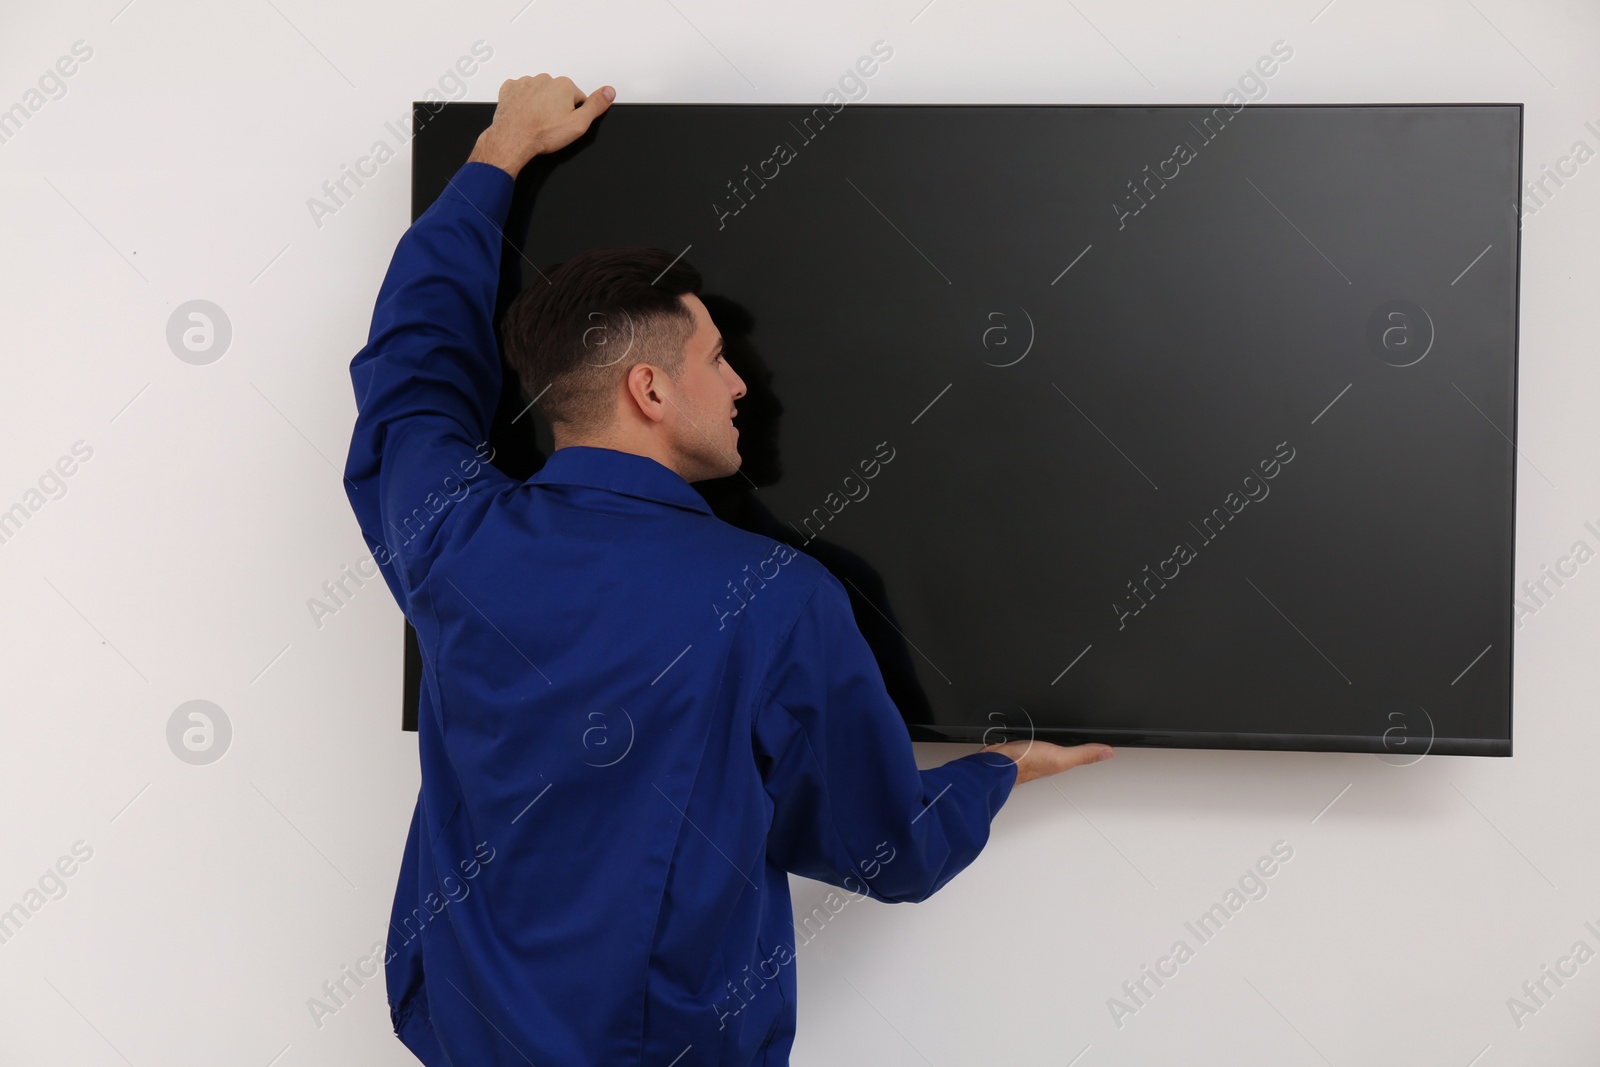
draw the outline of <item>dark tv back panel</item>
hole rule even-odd
[[[983,106],[925,105],[698,105],[618,103],[574,146],[525,170],[507,233],[501,308],[541,269],[595,244],[650,244],[680,252],[705,274],[707,303],[752,394],[739,402],[743,474],[698,486],[724,518],[801,547],[842,578],[913,738],[967,741],[1014,736],[1141,745],[1491,755],[1510,755],[1521,105]],[[417,105],[412,215],[431,204],[492,117],[493,104]],[[496,463],[519,479],[537,471],[549,442],[518,385],[510,373],[495,432]],[[414,728],[415,685],[407,685],[407,728]]]

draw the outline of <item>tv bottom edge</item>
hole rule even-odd
[[[1371,753],[1412,760],[1427,755],[1482,756],[1512,756],[1511,738],[1407,737],[1399,741],[1393,736],[1363,735],[1156,731],[1151,730],[1054,728],[1012,729],[1004,727],[908,725],[913,742],[992,743],[1033,738],[1063,745],[1099,743],[1115,746],[1164,748]]]

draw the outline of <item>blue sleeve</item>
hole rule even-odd
[[[503,383],[492,319],[499,282],[503,225],[511,203],[514,180],[505,170],[483,162],[468,162],[455,174],[442,194],[401,237],[378,295],[367,343],[349,364],[358,411],[345,471],[346,493],[365,538],[402,608],[437,554],[450,518],[469,494],[489,492],[511,480],[489,464],[488,434]]]
[[[997,753],[975,753],[920,772],[903,718],[888,694],[878,666],[853,617],[846,591],[832,574],[825,574],[783,643],[758,698],[753,729],[756,756],[774,810],[768,843],[768,858],[787,871],[892,903],[924,901],[974,860],[987,842],[991,820],[1007,799],[1016,779],[1016,762]]]

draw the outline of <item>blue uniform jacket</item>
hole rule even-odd
[[[358,412],[346,469],[346,494],[387,584],[419,637],[423,666],[419,713],[420,792],[401,864],[384,962],[394,1032],[428,1067],[787,1064],[796,1021],[796,952],[851,900],[921,901],[976,858],[1017,777],[1012,760],[981,751],[923,772],[840,582],[810,555],[720,521],[683,477],[647,456],[593,447],[562,447],[527,481],[512,480],[490,464],[486,441],[502,383],[492,316],[513,177],[490,164],[470,161],[400,240],[377,299],[368,342],[350,364]],[[789,871],[839,887],[796,928],[787,879]]]

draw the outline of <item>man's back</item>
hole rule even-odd
[[[494,856],[431,924],[423,901],[427,878],[400,889],[393,926],[447,924],[420,937],[428,974],[438,968],[462,988],[431,982],[425,1010],[437,1029],[449,1031],[454,1062],[513,1062],[513,1030],[535,1035],[536,1044],[517,1042],[534,1063],[668,1063],[693,1044],[683,1063],[744,1063],[787,1002],[779,982],[744,1004],[728,988],[752,959],[723,959],[729,948],[761,944],[763,922],[787,943],[787,875],[764,862],[772,807],[754,758],[752,710],[785,633],[826,574],[815,561],[717,521],[692,488],[652,459],[604,449],[559,450],[530,482],[467,501],[452,520],[476,529],[445,532],[450,544],[411,601],[426,666],[420,733],[424,785],[419,817],[433,843],[416,842],[418,871],[449,871],[479,855]],[[417,988],[400,988],[398,1029],[403,1038]],[[463,976],[502,956],[476,989]],[[462,1033],[488,1040],[488,1048],[460,1040]]]
[[[969,760],[941,819],[916,817],[938,792],[893,762],[859,778],[842,776],[825,729],[872,761],[905,732],[850,618],[844,589],[814,559],[718,521],[689,485],[650,458],[580,446],[557,451],[532,480],[464,498],[439,532],[440,554],[409,598],[425,665],[419,724],[423,787],[391,923],[390,997],[397,1032],[426,1063],[439,1041],[455,1063],[657,1063],[704,1064],[785,1063],[794,1023],[794,940],[786,870],[795,869],[878,899],[921,899],[975,856],[1016,772],[1008,759]],[[859,706],[836,706],[839,692],[859,691]],[[982,818],[960,818],[981,795]]]

